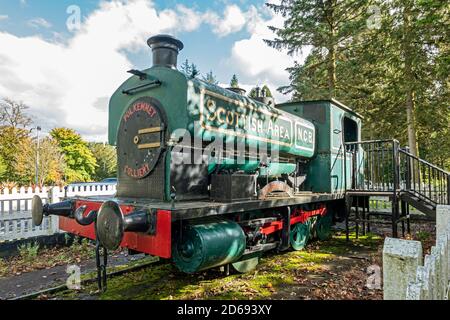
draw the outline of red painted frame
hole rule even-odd
[[[327,208],[324,206],[318,209],[310,211],[306,211],[299,209],[295,210],[292,216],[290,221],[291,225],[299,223],[304,223],[310,218],[314,216],[325,216],[327,213]],[[260,233],[267,235],[274,233],[283,229],[283,221],[279,220],[280,221],[275,221],[267,225],[260,228]]]
[[[164,210],[157,210],[157,222],[155,235],[148,235],[140,233],[133,233],[129,232],[125,233],[121,246],[122,247],[127,248],[144,253],[163,258],[171,258],[172,232],[171,212]],[[59,228],[70,233],[94,240],[96,239],[95,232],[95,228],[94,224],[87,226],[82,226],[73,219],[63,217],[59,217]],[[82,200],[77,200],[75,204],[76,209],[77,208],[84,205],[87,205],[86,214],[93,210],[99,210],[102,204],[101,202],[86,201]],[[130,214],[136,208],[132,206],[124,205],[120,207],[124,215]]]
[[[120,247],[128,248],[140,252],[167,259],[171,258],[172,236],[172,229],[171,212],[166,210],[157,210],[157,222],[155,235],[148,235],[141,233],[127,232],[124,237]],[[94,240],[96,239],[94,224],[87,226],[83,226],[79,224],[73,219],[63,217],[59,217],[59,228],[70,233]],[[299,209],[295,210],[291,217],[291,225],[299,223],[304,223],[310,218],[314,216],[324,216],[328,213],[326,207],[322,206],[321,208],[310,211],[306,211]],[[260,232],[267,235],[280,231],[283,227],[283,222],[278,220],[260,228]],[[81,200],[76,200],[75,208],[85,205],[87,205],[86,214],[93,210],[98,211],[103,202],[97,202]],[[127,205],[120,206],[124,215],[128,215],[137,208]]]

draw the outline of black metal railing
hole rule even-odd
[[[348,165],[345,170],[345,177],[350,175],[349,184],[346,179],[346,190],[358,191],[387,192],[396,192],[401,191],[408,192],[413,195],[434,205],[441,204],[450,204],[450,173],[413,155],[406,149],[401,149],[398,140],[374,140],[372,141],[353,142],[345,144],[345,158],[350,160],[350,173],[347,172]]]
[[[435,205],[442,204],[450,204],[450,174],[444,170],[430,163],[411,154],[406,150],[400,150],[401,178],[402,190],[407,191],[421,199],[426,200]]]
[[[395,140],[376,140],[372,141],[354,142],[345,144],[346,150],[345,157],[351,159],[350,171],[351,185],[347,185],[346,189],[350,190],[386,192],[397,190],[399,185],[399,170],[398,161],[399,143]]]

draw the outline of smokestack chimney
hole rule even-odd
[[[153,66],[161,66],[170,68],[175,69],[177,68],[177,60],[179,52],[184,48],[183,43],[179,40],[169,35],[157,35],[148,39],[147,43],[152,50],[153,54]]]

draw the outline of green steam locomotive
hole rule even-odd
[[[153,52],[153,66],[145,71],[131,70],[132,76],[112,95],[109,108],[109,143],[117,146],[118,168],[118,181],[117,194],[113,197],[79,197],[55,204],[44,204],[37,196],[33,201],[33,221],[38,226],[45,215],[58,215],[61,229],[96,241],[107,249],[128,248],[130,252],[140,252],[172,260],[181,271],[190,273],[221,266],[231,266],[239,272],[246,272],[255,268],[262,254],[269,250],[302,250],[311,237],[328,238],[333,221],[342,219],[345,211],[344,188],[350,182],[344,171],[352,165],[345,155],[344,142],[361,141],[361,116],[337,101],[314,101],[277,104],[259,91],[256,98],[248,98],[240,88],[223,88],[188,76],[177,70],[177,57],[184,44],[168,35],[157,35],[147,41]]]

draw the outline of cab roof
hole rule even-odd
[[[331,99],[327,100],[328,99],[324,99],[322,100],[317,100],[299,101],[295,101],[278,104],[276,106],[277,108],[280,107],[292,105],[304,104],[313,103],[331,103],[343,110],[352,114],[357,117],[361,119],[365,118],[360,114],[354,111],[349,107],[347,106],[335,99]]]

